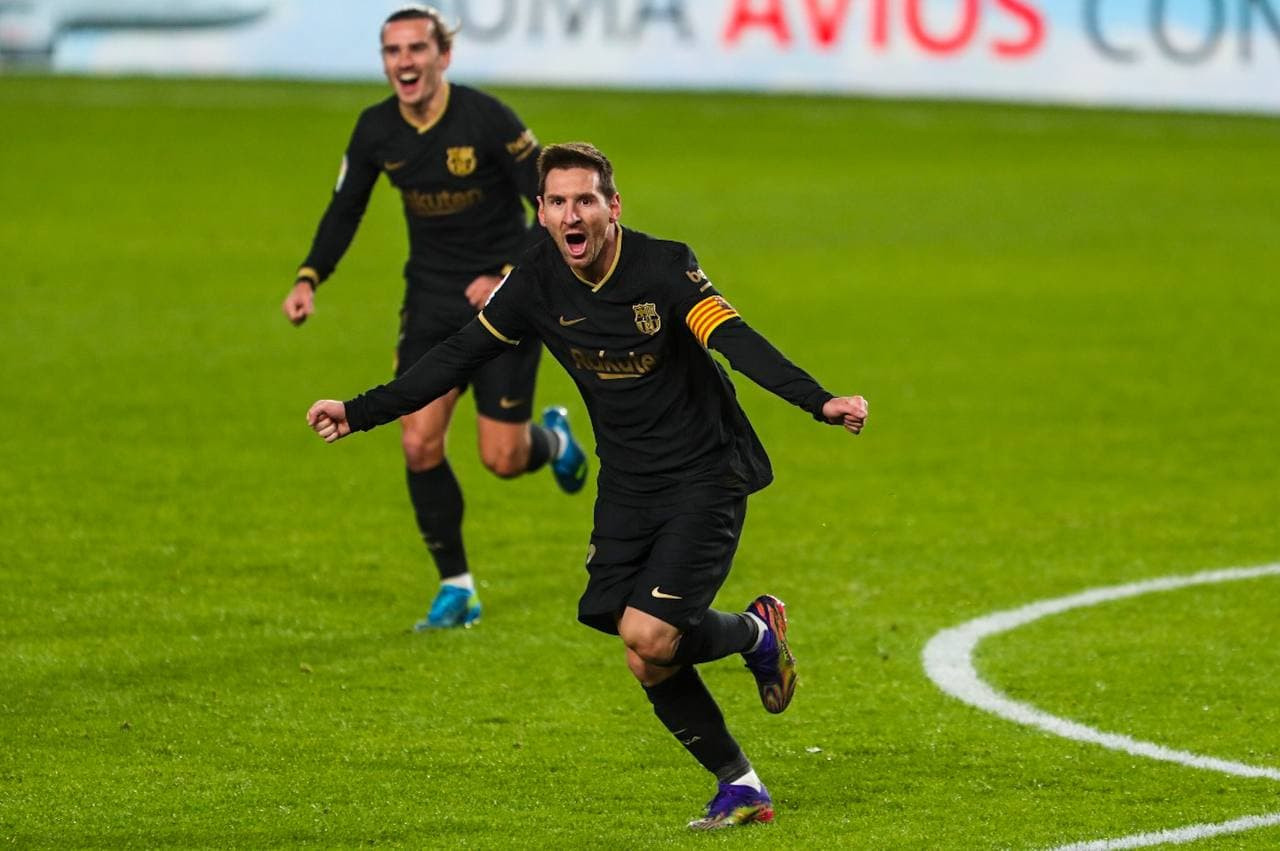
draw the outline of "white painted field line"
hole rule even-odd
[[[1137,835],[1117,839],[1090,841],[1060,846],[1050,851],[1117,851],[1121,849],[1141,848],[1164,844],[1183,844],[1207,838],[1232,834],[1263,827],[1280,825],[1280,813],[1261,816],[1251,816],[1216,824],[1198,824],[1176,829]]]
[[[973,665],[973,654],[978,644],[987,637],[1017,628],[1039,619],[1078,608],[1146,594],[1208,584],[1280,575],[1280,563],[1256,567],[1213,570],[1186,576],[1162,578],[1090,590],[1073,595],[1041,601],[1015,609],[994,613],[940,632],[929,641],[922,654],[926,673],[943,691],[964,702],[1004,718],[1066,738],[1088,742],[1135,755],[1240,776],[1280,780],[1280,769],[1231,761],[1168,748],[1115,733],[1109,733],[1044,712],[1028,704],[1012,700],[983,681]],[[1174,830],[1061,847],[1055,851],[1141,847],[1157,844],[1181,842],[1280,823],[1280,813],[1251,817],[1214,825],[1194,825]]]

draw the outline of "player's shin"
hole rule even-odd
[[[721,711],[694,668],[685,665],[678,672],[657,685],[644,688],[658,718],[692,756],[721,782],[730,782],[750,770],[750,764],[737,743],[727,729]]]
[[[467,573],[468,569],[461,531],[464,507],[462,492],[448,462],[428,470],[419,472],[407,471],[408,487],[418,525],[424,541],[435,562],[442,579]]]
[[[533,472],[544,466],[551,458],[557,454],[559,447],[559,437],[550,429],[535,423],[529,423],[530,449],[529,458],[525,472]]]

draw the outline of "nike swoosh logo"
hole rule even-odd
[[[561,326],[568,327],[575,325],[586,320],[586,316],[569,320],[562,315],[559,318],[559,322]]]
[[[683,745],[687,746],[701,740],[700,736],[695,734],[688,738],[689,739],[681,738],[688,732],[686,727],[673,733]]]
[[[384,169],[388,171],[394,171],[403,167],[407,163],[406,159],[401,161],[384,161]]]
[[[511,409],[520,405],[525,401],[522,399],[511,399],[504,396],[500,398],[499,403],[500,407],[504,409]]]
[[[658,599],[680,600],[684,598],[676,595],[671,595],[663,592],[660,590],[660,586],[654,586],[651,592],[651,596]]]

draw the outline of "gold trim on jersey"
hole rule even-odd
[[[319,276],[316,270],[312,267],[304,266],[299,268],[296,274],[295,282],[305,279],[310,281],[315,287],[319,282]]]
[[[514,157],[515,162],[522,162],[530,156],[538,147],[538,141],[531,130],[525,129],[519,137],[505,145],[507,152]]]
[[[597,292],[608,282],[618,265],[622,252],[623,228],[615,222],[614,226],[616,229],[617,234],[615,255],[609,269],[603,277],[598,283],[593,282],[579,274],[577,270],[571,268],[572,273],[582,282],[590,286],[593,292]]]
[[[444,90],[444,101],[439,113],[424,123],[419,123],[406,109],[403,103],[398,104],[400,113],[403,119],[414,128],[420,135],[426,133],[436,125],[447,111],[450,99],[451,91],[450,84],[446,81],[442,83]]]
[[[477,315],[478,319],[485,328],[498,339],[503,342],[512,345],[519,345],[520,341],[509,338],[504,335],[493,326],[484,315],[483,311]]]
[[[715,329],[728,320],[739,316],[738,312],[724,299],[719,295],[707,297],[696,304],[686,315],[686,323],[695,336],[703,346],[707,346],[709,336]]]

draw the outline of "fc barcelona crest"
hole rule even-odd
[[[474,172],[477,164],[475,150],[471,145],[464,147],[452,147],[447,149],[447,167],[450,173],[458,177],[466,177]]]
[[[634,317],[636,326],[643,334],[655,335],[661,328],[661,319],[654,303],[633,304]]]

